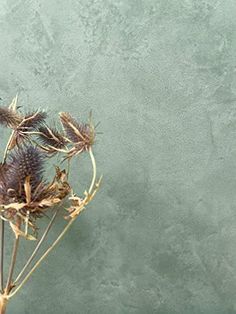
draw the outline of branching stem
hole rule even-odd
[[[58,237],[53,243],[46,251],[36,263],[16,289],[9,295],[9,298],[13,297],[21,288],[28,280],[32,274],[35,270],[40,264],[44,259],[51,251],[57,244],[67,231],[70,227],[75,219],[76,218],[74,218],[69,221],[69,222]]]
[[[4,152],[3,159],[2,163],[5,163],[7,156],[9,148],[10,145],[15,134],[15,131],[13,130],[10,136],[8,141]]]
[[[36,255],[40,248],[48,233],[52,226],[53,222],[54,222],[56,217],[59,210],[59,206],[55,211],[48,225],[39,241],[36,246],[34,250],[24,266],[21,271],[16,278],[14,282],[14,285],[16,285],[19,281],[25,272],[25,271],[32,261]]]
[[[13,273],[16,261],[16,259],[19,243],[20,236],[18,234],[15,238],[14,243],[12,254],[11,262],[10,264],[8,277],[6,287],[5,292],[7,295],[10,291],[12,287],[12,281]]]
[[[2,293],[3,291],[3,287],[4,283],[3,272],[4,254],[4,242],[5,224],[4,220],[1,219],[1,242],[0,246],[1,250],[0,255],[0,289]]]

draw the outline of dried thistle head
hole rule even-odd
[[[1,204],[5,202],[4,201],[7,195],[7,174],[9,167],[6,163],[0,163],[0,202]]]
[[[67,142],[65,138],[56,128],[52,128],[46,125],[44,126],[39,127],[38,132],[39,130],[38,138],[39,140],[42,145],[41,146],[43,149],[49,153],[53,153],[57,152],[61,149],[65,148]]]
[[[9,156],[6,163],[0,166],[0,200],[4,209],[2,214],[4,218],[10,221],[12,229],[13,227],[16,232],[16,227],[14,223],[16,218],[20,216],[24,223],[30,224],[34,232],[36,231],[36,220],[44,215],[46,210],[61,202],[70,192],[70,186],[67,181],[67,173],[57,168],[56,171],[56,175],[50,184],[44,178],[44,166],[47,155],[41,151],[36,147],[32,145],[22,145],[14,149]]]
[[[4,126],[10,127],[11,128],[15,128],[19,125],[22,120],[22,118],[13,110],[7,107],[0,106],[0,124]]]
[[[31,112],[25,115],[24,118],[21,123],[18,127],[21,131],[29,132],[34,130],[38,128],[45,120],[47,116],[46,112],[42,111],[33,111],[35,112]]]
[[[45,157],[39,149],[34,146],[30,145],[23,145],[18,147],[9,155],[6,163],[2,167],[2,193],[5,197],[5,200],[7,204],[12,201],[17,202],[26,202],[25,182],[29,179],[29,183],[33,192],[42,181],[43,183],[43,175],[44,169]]]
[[[15,147],[15,145],[19,145],[23,141],[29,138],[30,134],[32,134],[35,130],[36,132],[39,126],[44,122],[47,116],[46,112],[42,111],[35,111],[30,113],[29,113],[22,117],[21,121],[14,129],[14,135],[10,146],[9,149],[11,149]]]
[[[9,155],[8,162],[9,168],[7,174],[8,187],[11,189],[15,189],[16,191],[23,192],[22,189],[24,184],[27,177],[30,177],[30,185],[34,190],[43,179],[44,165],[46,156],[36,147],[32,145],[23,145],[18,147]]]
[[[71,151],[70,155],[74,156],[72,155],[88,150],[94,144],[95,136],[95,131],[93,126],[92,123],[88,124],[81,123],[77,121],[67,112],[64,112],[60,113],[60,119],[66,135],[68,139],[72,144],[73,142],[74,147]]]

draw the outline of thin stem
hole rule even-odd
[[[91,147],[89,148],[89,152],[93,168],[93,175],[92,180],[88,193],[90,194],[92,191],[95,183],[96,177],[96,163]]]
[[[51,228],[52,225],[55,220],[56,217],[59,210],[59,207],[58,207],[52,217],[50,221],[41,238],[35,248],[28,260],[21,271],[18,275],[14,282],[14,286],[20,280],[22,276],[25,272],[25,271],[32,261],[39,250],[42,244],[48,233]]]
[[[67,168],[67,179],[69,179],[70,171],[70,158],[68,158],[68,159],[67,163],[68,161]]]
[[[11,289],[11,285],[13,273],[16,261],[16,258],[19,244],[19,240],[20,238],[18,234],[15,239],[12,253],[11,264],[10,264],[8,277],[5,291],[7,295]]]
[[[62,238],[68,230],[74,221],[76,220],[77,216],[75,216],[70,220],[62,231],[57,238],[52,244],[39,259],[25,277],[19,285],[8,297],[10,298],[14,296],[28,280],[33,273],[36,269],[46,257],[58,243]],[[90,185],[89,192],[90,194],[94,186],[96,178],[96,164],[94,156],[90,147],[89,151],[92,164],[93,168],[93,175],[91,184]]]
[[[14,292],[9,295],[9,299],[10,298],[16,294],[20,289],[28,280],[32,274],[35,270],[40,264],[44,259],[51,251],[57,244],[60,240],[65,234],[72,224],[74,222],[75,218],[74,218],[69,221],[69,222],[58,237],[53,243],[46,251],[41,257],[35,264],[33,267],[20,284],[15,290]]]
[[[5,222],[2,218],[1,221],[1,233],[0,250],[0,288],[3,293],[3,284],[4,280],[3,276],[4,260],[4,240],[5,226]],[[7,156],[10,144],[11,144],[13,138],[15,133],[14,130],[12,131],[4,151],[3,159],[2,163],[5,163]]]
[[[10,145],[14,136],[15,132],[14,130],[13,130],[10,136],[5,149],[3,157],[3,161],[1,162],[5,163],[7,156],[9,148]]]
[[[1,249],[0,256],[0,288],[2,293],[3,291],[3,282],[4,280],[3,275],[3,271],[4,255],[4,234],[5,224],[4,220],[1,219],[1,240],[0,251]]]

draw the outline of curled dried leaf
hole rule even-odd
[[[9,223],[14,233],[16,238],[20,237],[19,236],[23,237],[28,240],[36,240],[36,236],[35,238],[34,236],[27,233],[24,233],[17,225],[10,221]]]
[[[65,217],[66,219],[70,218],[74,218],[78,216],[85,208],[85,206],[89,204],[95,196],[99,188],[101,183],[102,177],[100,177],[93,190],[90,194],[86,190],[84,193],[85,197],[83,198],[81,198],[75,195],[69,197],[69,200],[71,200],[71,205],[67,210],[69,213],[69,215]]]

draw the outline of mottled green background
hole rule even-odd
[[[69,110],[84,120],[89,110],[93,110],[95,121],[101,121],[99,129],[104,135],[99,135],[95,149],[99,172],[104,174],[103,186],[96,199],[83,214],[60,245],[41,266],[22,291],[9,305],[9,314],[23,313],[116,314],[232,314],[236,312],[236,0],[44,0],[40,1],[24,0],[0,0],[0,90],[1,104],[8,104],[14,95],[19,92],[19,105],[48,108],[51,117],[55,117],[58,111]],[[83,190],[83,181],[89,171],[89,160],[83,156],[73,171],[73,179],[80,184],[79,188]],[[0,147],[8,133],[4,129]]]

